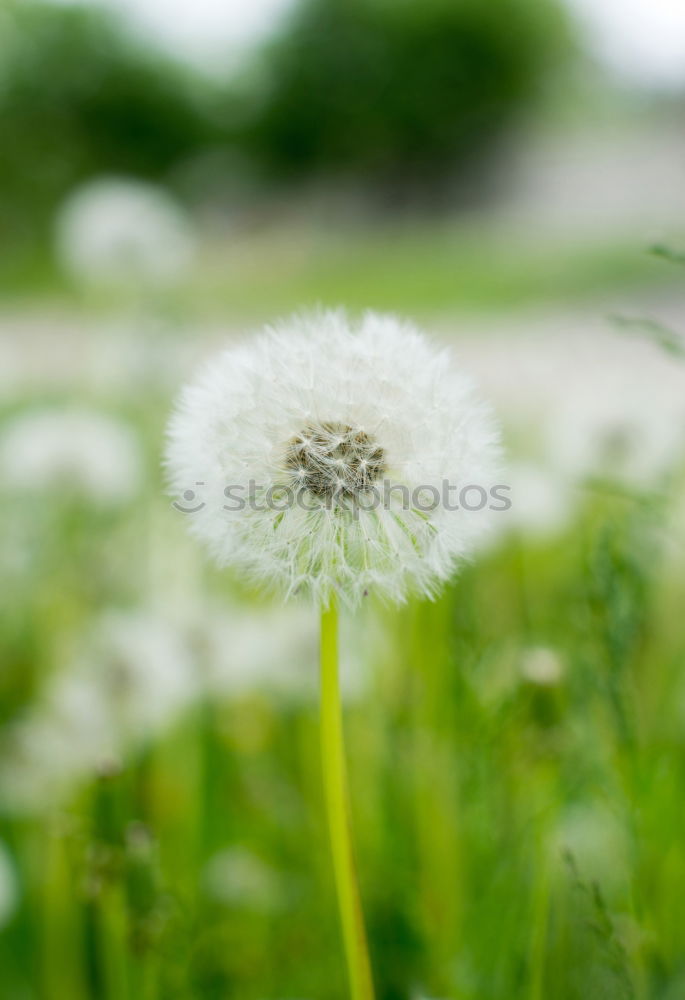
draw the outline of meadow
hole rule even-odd
[[[683,362],[652,340],[611,329],[606,310],[630,312],[637,294],[677,297],[679,274],[625,242],[551,250],[533,245],[512,256],[507,240],[424,229],[401,235],[256,241],[204,254],[191,279],[160,296],[88,294],[42,278],[6,299],[2,464],[3,576],[1,715],[0,993],[13,1000],[342,1000],[346,985],[322,800],[317,711],[317,613],[303,601],[282,606],[207,563],[166,491],[160,463],[172,395],[210,346],[280,312],[314,302],[397,310],[418,316],[470,362],[501,415],[514,490],[512,513],[437,599],[388,608],[372,595],[341,623],[345,717],[358,865],[378,1000],[676,1000],[685,993],[685,843],[682,836],[685,732],[685,520]],[[550,310],[578,335],[522,338],[520,327],[544,328]],[[66,358],[41,330],[41,310],[59,318]],[[603,328],[589,345],[579,311]]]

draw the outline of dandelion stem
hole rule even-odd
[[[322,611],[321,622],[321,742],[325,800],[330,832],[333,865],[352,1000],[373,1000],[374,994],[362,909],[352,845],[350,808],[344,748],[338,662],[338,616],[336,602],[332,597],[328,608]]]

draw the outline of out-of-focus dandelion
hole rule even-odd
[[[29,713],[7,728],[3,735],[2,763],[0,770],[3,809],[13,813],[41,811],[60,801],[79,780],[101,772],[108,772],[119,767],[119,756],[107,709],[98,692],[91,685],[84,686],[80,678],[65,675],[57,680]]]
[[[124,744],[151,739],[197,697],[198,683],[193,669],[186,638],[171,622],[155,615],[142,612],[133,613],[109,612],[102,616],[87,648],[81,653],[74,672],[83,682],[98,686],[113,718],[113,727],[117,730],[119,740]]]
[[[641,390],[639,384],[595,385],[591,382],[581,399],[574,396],[552,410],[547,426],[547,447],[551,466],[577,481],[591,477],[613,480],[634,488],[652,488],[681,461],[685,450],[685,415],[681,399],[665,392],[661,399],[651,386]]]
[[[272,912],[281,910],[287,901],[282,876],[251,850],[241,847],[231,847],[214,854],[205,865],[204,880],[205,888],[209,895],[226,905],[239,906],[245,909]]]
[[[139,180],[112,177],[98,179],[87,183],[70,195],[60,209],[56,220],[55,239],[58,259],[65,270],[81,282],[97,285],[170,286],[189,270],[195,251],[195,240],[190,222],[182,209],[165,189]]]
[[[0,783],[5,801],[12,810],[32,810],[63,798],[75,784],[87,777],[119,768],[127,753],[142,746],[179,716],[199,693],[185,637],[168,622],[144,613],[105,613],[75,652],[69,666],[54,676],[36,707],[10,729],[4,753],[5,764],[0,771]]]
[[[133,432],[121,421],[88,409],[69,409],[46,408],[28,410],[9,419],[0,433],[0,474],[4,488],[34,492],[61,491],[68,493],[81,493],[95,503],[116,503],[129,500],[140,487],[142,462],[139,444]]]
[[[560,532],[566,527],[573,514],[576,486],[556,470],[537,462],[522,460],[508,463],[505,476],[509,491],[507,495],[510,505],[508,509],[501,511],[493,522],[494,533],[485,540],[488,545],[491,536],[496,540],[515,532],[530,538],[544,539]]]
[[[104,611],[87,633],[70,642],[64,665],[55,672],[33,708],[9,727],[3,743],[0,770],[0,795],[11,812],[37,812],[67,797],[82,781],[120,768],[131,755],[173,727],[200,699],[241,700],[267,690],[286,703],[309,703],[318,696],[316,678],[307,667],[316,659],[317,633],[314,621],[304,608],[267,607],[259,614],[250,605],[228,603],[220,609],[201,610],[181,620],[163,616],[153,610]],[[356,699],[364,692],[364,679],[359,676],[358,663],[343,664],[343,698]]]
[[[522,678],[532,684],[544,687],[552,687],[560,682],[564,675],[564,664],[557,651],[548,647],[537,646],[526,649],[523,653],[520,663],[520,670]]]
[[[306,666],[316,660],[317,630],[311,617],[304,608],[283,609],[268,607],[257,611],[253,606],[236,604],[221,608],[213,608],[198,621],[199,640],[206,655],[205,687],[208,695],[221,698],[240,698],[262,690],[298,701],[312,694],[311,676]]]
[[[614,888],[618,885],[622,885],[630,868],[629,861],[630,846],[628,835],[620,817],[604,803],[587,801],[567,807],[561,814],[551,835],[549,846],[558,871],[562,873],[564,854],[570,854],[580,875],[584,880],[597,883],[604,888]]]
[[[207,655],[203,683],[207,695],[222,698],[240,698],[262,690],[287,702],[298,703],[317,701],[319,693],[316,676],[312,674],[311,665],[316,659],[318,644],[318,629],[309,609],[301,605],[256,609],[250,605],[238,604],[216,609],[198,621],[197,628],[201,631],[200,642]],[[341,665],[341,693],[344,701],[354,701],[363,695],[368,677],[360,675],[360,650],[354,647],[348,656],[343,655]]]
[[[338,657],[337,598],[354,608],[368,591],[401,602],[411,591],[431,595],[470,551],[484,524],[485,500],[479,505],[450,502],[444,487],[474,487],[486,496],[493,487],[499,439],[490,410],[479,399],[470,380],[453,365],[447,351],[436,349],[409,323],[370,312],[354,327],[341,310],[297,317],[266,332],[251,343],[229,349],[208,366],[184,392],[170,423],[167,463],[171,484],[181,497],[200,500],[191,510],[190,525],[221,565],[230,565],[257,583],[279,588],[287,595],[310,594],[321,607],[321,736],[325,792],[341,921],[353,1000],[371,1000],[373,987],[351,841],[349,799],[343,743]],[[203,486],[198,499],[193,486]]]

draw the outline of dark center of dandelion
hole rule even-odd
[[[363,430],[339,423],[327,422],[317,425],[308,425],[289,443],[286,455],[286,466],[293,474],[297,482],[315,496],[323,500],[331,499],[337,495],[353,496],[370,488],[382,475],[385,469],[385,455],[383,449]]]

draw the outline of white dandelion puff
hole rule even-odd
[[[190,223],[182,209],[168,192],[157,186],[132,179],[112,177],[99,179],[86,183],[69,196],[57,214],[55,239],[58,257],[65,270],[84,283],[98,285],[117,285],[125,283],[167,286],[178,280],[190,267],[195,251],[195,240]]]
[[[288,594],[306,592],[324,604],[335,591],[354,607],[368,590],[400,602],[413,590],[431,595],[469,552],[488,520],[486,495],[494,484],[499,450],[497,429],[490,410],[478,397],[470,379],[455,367],[447,351],[431,345],[413,325],[390,316],[368,313],[353,326],[342,310],[295,317],[244,345],[230,348],[208,365],[185,390],[170,423],[167,462],[171,484],[180,496],[197,496],[198,502],[187,516],[192,529],[222,566],[229,564],[253,580],[280,588]],[[466,506],[456,499],[465,486],[475,491]],[[455,490],[445,504],[445,484]]]
[[[100,413],[84,409],[62,410],[55,408],[31,409],[8,420],[0,435],[0,472],[4,488],[38,492],[56,488],[82,494],[94,502],[109,503],[122,502],[131,498],[139,488],[142,475],[142,459],[139,444],[132,430],[120,421]]]

